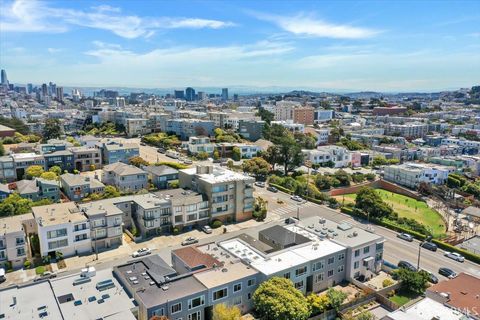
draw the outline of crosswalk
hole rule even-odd
[[[297,212],[297,208],[300,208],[301,211],[303,208],[315,206],[317,205],[311,202],[305,202],[307,203],[297,204],[291,204],[282,206],[271,211],[269,211],[269,214],[278,215],[290,215]]]

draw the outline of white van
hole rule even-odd
[[[5,274],[5,270],[6,269],[0,268],[0,283],[4,282],[6,279]]]
[[[174,159],[178,159],[180,155],[177,151],[173,150],[167,150],[166,152],[166,156],[167,156]]]

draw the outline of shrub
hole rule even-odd
[[[30,269],[31,265],[31,262],[28,260],[27,259],[24,263],[24,268],[26,269]]]
[[[178,235],[180,232],[179,228],[177,227],[173,227],[172,231],[173,235]]]
[[[136,227],[134,226],[132,226],[131,230],[131,234],[135,237],[138,235],[138,231]]]
[[[222,221],[218,220],[214,220],[213,222],[212,220],[211,227],[214,229],[221,227],[223,225]]]
[[[383,288],[389,287],[390,286],[394,284],[394,282],[390,279],[384,279],[382,283]]]

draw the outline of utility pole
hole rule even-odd
[[[432,238],[432,236],[428,236],[426,239],[419,244],[418,258],[417,263],[417,271],[420,270],[420,260],[422,244],[426,242],[430,242]]]

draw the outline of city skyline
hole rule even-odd
[[[70,2],[64,1],[2,1],[0,33],[1,68],[7,70],[11,83],[41,83],[52,81],[67,87],[126,87],[131,88],[242,87],[308,89],[336,91],[377,91],[390,92],[413,91],[435,91],[468,87],[477,84],[480,71],[480,14],[480,4],[472,1],[458,2],[418,2],[405,4],[400,2],[383,3],[346,1],[342,2],[260,2],[192,2],[118,1],[105,3],[99,6],[95,1]]]

